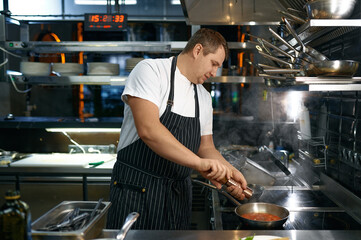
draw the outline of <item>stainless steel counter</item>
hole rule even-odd
[[[125,240],[154,240],[152,239],[161,240],[171,239],[174,240],[178,239],[181,240],[192,240],[190,239],[199,240],[238,240],[241,238],[255,234],[256,235],[267,235],[283,237],[288,237],[293,240],[302,240],[306,239],[309,240],[313,239],[317,240],[324,239],[338,239],[359,240],[361,237],[361,230],[348,231],[342,230],[337,231],[335,230],[320,230],[316,231],[308,230],[255,230],[233,231],[205,231],[201,230],[195,231],[172,231],[130,230]],[[106,237],[115,238],[117,230],[110,230],[104,229],[102,237]]]

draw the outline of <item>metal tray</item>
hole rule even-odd
[[[101,233],[105,225],[105,217],[108,210],[111,204],[110,202],[102,202],[98,208],[99,214],[92,220],[82,228],[78,230],[74,231],[39,231],[36,229],[43,229],[48,225],[57,223],[63,219],[65,215],[72,211],[76,208],[80,208],[80,212],[86,212],[91,213],[95,207],[98,202],[96,201],[63,201],[52,209],[36,220],[32,224],[32,239],[35,240],[47,240],[45,239],[53,240],[55,239],[68,240],[72,239],[81,240],[89,239],[98,237]]]

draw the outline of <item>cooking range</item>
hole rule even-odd
[[[276,204],[287,208],[290,212],[289,218],[280,230],[357,230],[361,229],[361,224],[359,223],[318,189],[309,189],[300,187],[284,186],[266,188],[259,199],[253,200],[253,202],[264,202]],[[213,219],[213,229],[218,230],[242,230],[249,229],[249,227],[243,226],[239,217],[233,212],[236,206],[223,195],[216,191],[212,191]],[[243,203],[252,202],[245,199]]]

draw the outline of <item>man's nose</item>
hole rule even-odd
[[[211,72],[211,76],[213,77],[217,75],[216,74],[218,69],[218,67],[214,67]]]

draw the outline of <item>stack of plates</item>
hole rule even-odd
[[[136,65],[138,63],[145,58],[128,58],[127,60],[126,58],[126,63],[125,70],[129,72],[133,71],[132,70]]]
[[[92,63],[88,63],[87,67],[88,65],[87,75],[95,75],[110,76],[114,76],[119,75],[120,71],[119,70],[119,64],[110,63],[98,62],[90,62]]]
[[[51,71],[51,68],[50,63],[36,62],[21,62],[20,65],[20,70],[24,76],[49,76]]]
[[[60,76],[71,76],[78,75],[82,73],[83,73],[83,64],[75,63],[52,63],[52,72],[57,75]]]

